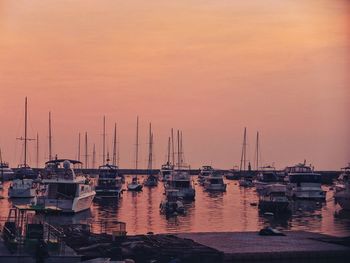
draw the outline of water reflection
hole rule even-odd
[[[235,181],[227,181],[227,191],[223,193],[213,193],[204,191],[201,186],[195,184],[196,194],[196,200],[192,202],[184,202],[187,214],[168,218],[160,212],[159,205],[164,197],[164,187],[161,182],[158,187],[150,188],[145,187],[142,192],[132,192],[124,191],[120,199],[111,198],[94,200],[91,210],[74,215],[54,216],[46,216],[51,223],[62,224],[91,223],[93,230],[99,232],[106,229],[108,233],[117,229],[117,221],[127,222],[127,230],[129,234],[143,234],[148,232],[161,233],[188,232],[223,231],[256,231],[266,226],[270,226],[284,230],[300,230],[313,231],[341,236],[350,235],[350,212],[342,210],[334,204],[332,190],[328,191],[327,202],[305,201],[295,201],[291,203],[292,214],[271,216],[260,213],[257,206],[251,205],[258,202],[258,196],[254,188],[240,188]],[[7,198],[7,189],[9,184],[5,183],[5,189],[0,194],[5,198],[0,200],[0,214],[2,218],[6,217],[10,208],[15,204],[22,204],[29,201],[18,199],[11,200]]]

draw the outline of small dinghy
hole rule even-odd
[[[133,176],[131,183],[128,183],[127,185],[127,189],[130,191],[141,191],[143,187],[143,185],[139,183],[139,182],[136,176],[134,178]]]

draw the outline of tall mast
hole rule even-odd
[[[137,171],[138,167],[138,154],[139,138],[139,118],[137,115],[137,119],[136,134],[136,147],[135,162],[135,168]]]
[[[117,136],[116,132],[117,126],[115,122],[114,130],[114,134],[113,147],[113,153],[112,164],[115,165],[116,165],[116,152]]]
[[[26,168],[27,164],[27,96],[25,99],[25,127],[24,144],[24,165]]]
[[[95,169],[96,165],[96,155],[95,144],[93,144],[93,148],[92,159],[92,168]]]
[[[119,135],[118,133],[117,149],[117,165],[119,168],[120,155],[119,150],[120,148]]]
[[[178,129],[177,132],[177,142],[178,156],[178,168],[180,171],[180,134]]]
[[[257,132],[256,143],[256,171],[260,170],[259,169],[259,153],[260,149],[258,148],[260,148],[259,141],[259,132]]]
[[[180,154],[181,160],[181,165],[183,165],[184,161],[184,155],[183,146],[183,142],[182,131],[180,131],[180,152],[181,156]]]
[[[53,160],[52,159],[52,137],[51,122],[51,112],[49,112],[49,161]]]
[[[85,133],[85,169],[89,168],[88,167],[88,136],[86,131]]]
[[[37,144],[36,142],[36,168],[39,168],[39,136],[37,132],[36,140]]]
[[[106,160],[105,155],[105,147],[106,133],[106,129],[105,116],[103,116],[103,161],[102,163],[104,164]]]
[[[171,143],[172,151],[172,165],[175,166],[175,155],[174,138],[173,127],[171,130],[171,135],[172,145]]]
[[[169,166],[170,162],[170,151],[171,139],[172,138],[168,137],[168,144],[167,159],[167,163]]]
[[[78,140],[78,157],[77,158],[80,163],[81,152],[80,154],[81,146],[81,133],[79,133]]]
[[[152,127],[150,122],[149,127],[149,148],[148,163],[148,170],[151,170],[152,168],[152,160],[153,156],[151,155],[153,155],[152,150],[153,152],[152,145],[152,135],[153,137],[152,131]]]
[[[246,126],[244,129],[244,135],[242,149],[240,165],[240,171],[245,171],[246,167]]]

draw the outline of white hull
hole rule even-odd
[[[75,198],[72,200],[66,200],[52,199],[40,198],[40,204],[44,204],[45,207],[50,208],[56,208],[60,209],[62,213],[77,213],[90,209],[95,193],[94,191],[87,193]]]
[[[287,191],[286,193],[287,197],[295,199],[324,199],[326,198],[326,194],[325,191],[322,190],[321,186],[317,187],[317,186],[310,187],[306,186],[302,186],[298,187],[294,185],[288,185],[287,187]]]

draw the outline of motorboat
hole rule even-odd
[[[259,203],[258,207],[260,211],[264,212],[281,213],[290,212],[289,201],[286,195],[286,185],[275,183],[276,184],[272,184],[266,185],[265,189],[264,194],[260,195],[259,198]]]
[[[0,179],[1,181],[5,181],[12,180],[14,178],[14,174],[13,170],[9,167],[9,163],[5,162],[0,162]]]
[[[154,187],[158,185],[158,176],[157,176],[153,174],[149,174],[145,180],[143,184],[145,186],[150,187]]]
[[[343,172],[342,173],[339,177],[337,186],[335,191],[336,191],[334,195],[335,201],[337,203],[345,210],[350,210],[350,165],[349,163],[348,167],[342,168]]]
[[[252,187],[254,186],[253,179],[252,177],[248,176],[242,176],[239,180],[239,186],[242,187]]]
[[[95,187],[95,191],[97,196],[104,197],[120,197],[120,196],[122,192],[122,178],[118,173],[118,167],[114,165],[110,165],[107,161],[107,164],[103,165],[99,167],[99,171],[97,183]]]
[[[255,179],[253,182],[256,189],[259,194],[263,194],[266,189],[266,187],[272,184],[275,184],[279,182],[279,180],[274,167],[270,166],[265,166],[260,170]]]
[[[231,169],[224,174],[224,177],[228,180],[239,180],[240,178],[240,174],[238,170],[234,168],[232,169]]]
[[[172,190],[179,190],[175,192],[177,196],[187,200],[194,200],[195,198],[195,190],[189,172],[185,171],[173,171],[171,175],[171,179],[167,181],[165,185],[165,193],[168,197],[169,193],[173,194]]]
[[[226,185],[221,174],[214,172],[213,172],[208,176],[206,176],[204,183],[204,189],[207,191],[219,191],[223,192],[226,191]]]
[[[210,176],[214,171],[215,170],[211,167],[213,166],[202,166],[199,173],[198,178],[199,183],[202,185],[204,184],[206,177]]]
[[[46,166],[51,167],[43,173],[42,183],[46,185],[46,189],[44,195],[37,198],[37,206],[50,207],[54,207],[63,213],[76,213],[90,209],[94,196],[95,198],[96,193],[93,189],[91,180],[82,174],[76,173],[72,166],[83,164],[79,161],[66,159],[57,159],[46,162]]]
[[[326,192],[321,187],[321,175],[314,172],[312,168],[304,163],[289,167],[288,166],[285,170],[287,182],[287,189],[286,193],[288,198],[299,199],[316,199],[325,200],[326,196]]]
[[[37,192],[37,187],[36,183],[33,182],[33,179],[15,179],[11,182],[10,186],[8,190],[8,194],[9,198],[33,198],[36,196]]]
[[[160,211],[161,213],[166,215],[167,216],[175,216],[179,214],[185,214],[185,208],[182,201],[181,202],[181,198],[178,197],[178,190],[172,189],[174,190],[169,190],[166,199],[163,200],[160,205]]]
[[[127,184],[127,187],[128,191],[141,191],[143,187],[144,186],[140,183],[139,182],[137,176],[133,176],[131,182]]]
[[[160,171],[160,176],[161,180],[165,182],[169,180],[171,176],[172,171],[174,170],[174,166],[168,162],[167,163],[162,165]]]

